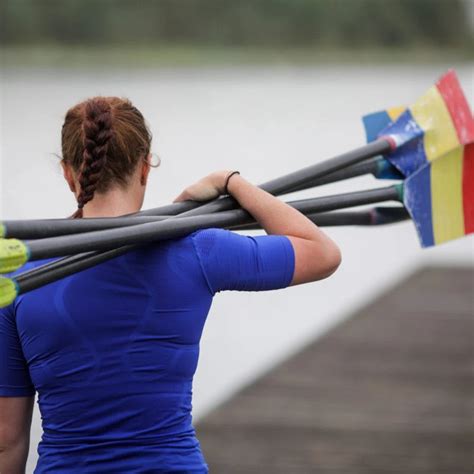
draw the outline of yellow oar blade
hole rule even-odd
[[[0,273],[9,273],[18,269],[28,261],[29,255],[28,247],[22,241],[15,239],[0,239]]]
[[[8,278],[0,277],[0,308],[6,307],[12,303],[18,294],[18,289],[16,284],[14,280]]]

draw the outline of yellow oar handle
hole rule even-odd
[[[29,251],[27,246],[22,241],[15,239],[0,239],[0,273],[8,273],[16,270],[29,260]]]
[[[6,307],[12,303],[18,294],[18,288],[16,282],[13,280],[8,278],[0,277],[0,308]]]

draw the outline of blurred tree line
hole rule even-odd
[[[203,45],[276,47],[280,46],[357,47],[397,47],[409,45],[450,48],[465,47],[473,44],[471,28],[467,20],[466,3],[462,0],[0,0],[0,42],[5,45],[57,43],[71,45],[169,44],[173,43]]]

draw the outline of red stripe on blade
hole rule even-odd
[[[474,120],[468,103],[465,97],[456,74],[454,70],[449,70],[445,75],[440,78],[436,85],[448,109],[457,132],[460,143],[464,145],[474,141]]]
[[[471,143],[464,148],[463,171],[463,197],[464,219],[465,234],[474,233],[474,143]]]

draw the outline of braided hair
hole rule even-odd
[[[109,104],[104,99],[95,99],[86,103],[85,110],[85,118],[83,124],[84,143],[83,160],[81,170],[79,177],[79,182],[81,189],[77,200],[78,204],[78,208],[73,217],[83,217],[83,206],[92,199],[101,175],[106,163],[108,144],[112,136],[112,130],[111,109]]]
[[[104,193],[113,186],[127,187],[128,180],[135,170],[140,160],[146,158],[150,152],[151,142],[151,134],[141,113],[133,106],[129,100],[115,97],[94,97],[76,105],[67,112],[62,129],[62,145],[63,161],[71,166],[77,175],[80,188],[77,198],[77,210],[72,217],[77,218],[83,217],[83,207],[94,198],[95,193]]]

